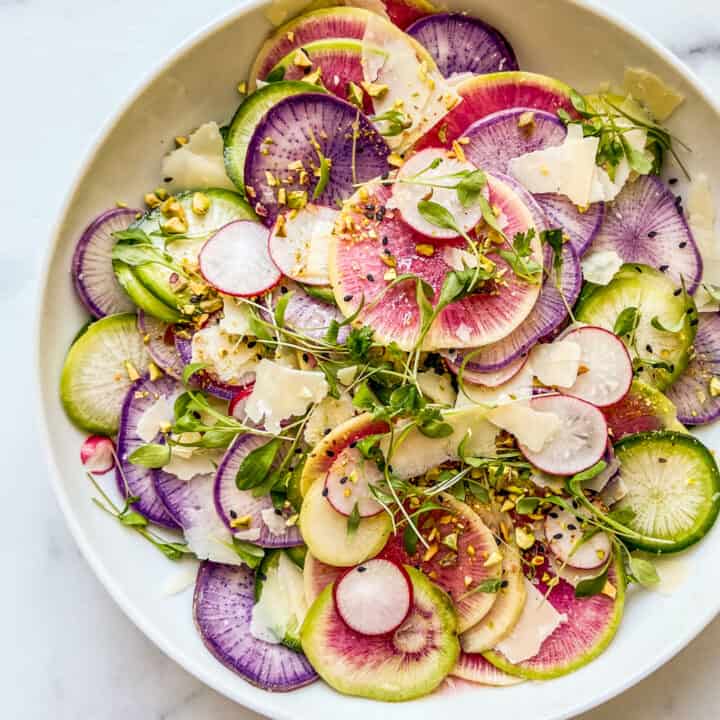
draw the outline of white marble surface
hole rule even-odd
[[[139,0],[0,0],[0,139],[0,206],[2,214],[0,306],[6,327],[0,363],[3,378],[0,444],[0,558],[4,579],[0,600],[0,717],[10,720],[120,720],[124,718],[182,720],[246,720],[257,717],[208,689],[161,654],[123,615],[93,576],[71,540],[50,490],[41,450],[37,446],[33,403],[27,398],[33,387],[31,306],[37,290],[40,260],[66,191],[98,127],[137,83],[171,48],[208,21],[239,4],[232,0],[154,2]],[[628,718],[635,720],[710,720],[720,713],[720,620],[716,620],[690,647],[647,680],[606,705],[584,716],[584,720]],[[720,96],[720,3],[716,0],[604,0],[604,5],[622,13],[652,33],[696,71],[716,94]]]

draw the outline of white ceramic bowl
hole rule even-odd
[[[169,599],[162,590],[163,581],[175,571],[169,562],[132,533],[115,524],[94,507],[77,457],[82,436],[65,418],[56,390],[65,350],[86,317],[74,295],[68,271],[75,242],[89,219],[121,197],[140,207],[143,190],[158,185],[161,156],[171,147],[173,138],[210,119],[224,121],[231,116],[238,102],[236,83],[243,78],[270,26],[263,14],[263,3],[253,2],[206,29],[180,48],[125,104],[99,138],[70,194],[47,258],[37,338],[42,411],[55,492],[80,549],[115,600],[148,637],[187,670],[223,694],[273,718],[366,720],[369,716],[395,719],[456,716],[474,710],[486,717],[552,719],[571,717],[612,697],[653,671],[685,646],[720,611],[720,523],[688,556],[688,579],[669,598],[646,592],[630,592],[622,625],[611,647],[593,663],[570,675],[551,682],[524,684],[506,689],[481,688],[445,690],[418,701],[393,706],[340,696],[320,682],[292,694],[270,694],[255,688],[219,664],[204,648],[192,624],[190,592]],[[689,168],[715,174],[714,185],[720,188],[720,145],[717,141],[720,113],[687,69],[652,39],[618,19],[570,0],[466,0],[450,5],[469,11],[506,31],[523,68],[556,76],[589,93],[604,81],[621,81],[625,66],[641,66],[655,72],[682,91],[688,99],[670,122],[674,132],[694,146]],[[703,432],[705,441],[720,450],[720,429]]]

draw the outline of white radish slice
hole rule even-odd
[[[632,361],[624,343],[614,334],[606,329],[595,326],[583,326],[568,333],[564,339],[575,343],[581,347],[580,371],[574,384],[568,388],[562,388],[561,392],[577,397],[600,407],[606,407],[621,401],[629,392],[633,377]]]
[[[328,261],[329,255],[329,246],[335,221],[340,212],[331,208],[314,205],[308,205],[298,211],[279,216],[272,230],[269,241],[269,252],[277,267],[287,276],[299,282],[312,285],[330,285]]]
[[[268,231],[261,223],[245,220],[238,220],[223,226],[203,245],[199,255],[200,271],[207,282],[224,294],[242,297],[249,297],[258,295],[270,289],[280,281],[282,274],[273,262],[268,250]]]
[[[412,585],[409,576],[403,567],[387,559],[372,559],[348,571],[334,586],[334,594],[335,604],[339,615],[349,628],[364,635],[373,636],[383,635],[393,632],[406,620],[412,606],[413,598]]]
[[[370,517],[376,515],[383,510],[382,505],[373,497],[370,486],[379,486],[384,480],[383,475],[375,462],[364,458],[358,449],[346,448],[338,456],[330,468],[327,474],[323,493],[332,507],[339,513],[346,516],[351,516],[356,505],[360,517]]]
[[[570,476],[589,468],[600,460],[605,452],[608,438],[607,425],[602,412],[592,404],[574,397],[557,394],[552,394],[533,398],[529,404],[534,411],[553,414],[560,418],[560,426],[539,451],[533,451],[521,444],[520,449],[528,460],[542,471],[556,475]]]
[[[480,385],[486,387],[497,387],[507,382],[517,375],[524,366],[529,356],[526,354],[520,356],[508,364],[496,371],[484,372],[480,372],[472,371],[467,365],[462,375],[464,381],[476,385]],[[456,351],[452,351],[443,354],[451,371],[459,374],[462,363],[458,357]]]
[[[598,532],[578,546],[577,544],[581,539],[584,532],[581,528],[582,518],[566,510],[555,508],[545,517],[545,535],[553,554],[563,563],[579,569],[590,569],[599,567],[607,561],[611,550],[611,540],[605,532]]]
[[[80,452],[80,458],[83,465],[86,470],[94,475],[102,475],[110,471],[115,466],[115,451],[113,443],[111,439],[107,437],[98,435],[88,436],[83,443]]]
[[[412,156],[398,172],[397,181],[394,185],[391,204],[400,210],[403,220],[414,229],[422,234],[435,239],[448,239],[457,237],[458,233],[454,229],[440,228],[426,220],[418,210],[418,203],[430,195],[429,199],[445,208],[453,217],[457,226],[466,232],[473,228],[483,217],[479,204],[474,202],[470,208],[463,208],[455,188],[460,179],[447,177],[463,171],[474,172],[477,168],[469,162],[448,157],[447,151],[437,148],[429,148]],[[426,183],[443,186],[433,188]],[[436,167],[432,167],[432,163],[439,163]]]

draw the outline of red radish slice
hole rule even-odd
[[[579,374],[574,384],[566,389],[562,389],[562,393],[577,397],[599,407],[607,407],[620,401],[629,392],[633,377],[632,362],[624,343],[615,335],[607,330],[594,326],[585,326],[572,331],[565,338],[578,344],[581,349],[581,369],[588,368]]]
[[[304,208],[278,217],[270,235],[269,244],[269,252],[276,266],[287,276],[299,282],[312,285],[328,285],[330,281],[328,272],[328,250],[333,228],[339,212],[331,208],[313,205],[308,205]]]
[[[534,397],[530,402],[532,409],[539,412],[553,413],[559,417],[561,422],[559,430],[548,440],[540,451],[534,452],[520,444],[520,449],[529,461],[543,471],[551,474],[569,476],[580,472],[592,466],[602,458],[606,449],[608,434],[606,421],[601,411],[589,403],[574,397],[557,394]]]
[[[282,275],[273,262],[268,251],[268,230],[259,223],[245,220],[239,220],[228,224],[223,227],[203,245],[199,257],[200,271],[208,283],[227,295],[246,297],[258,295],[270,289],[280,281]]]
[[[474,385],[479,385],[487,387],[497,387],[502,385],[510,380],[517,375],[527,362],[528,354],[520,356],[513,360],[507,365],[495,371],[485,372],[476,372],[466,368],[463,372],[463,380]],[[450,351],[443,354],[451,371],[457,374],[462,366],[462,357],[458,356],[457,351]]]
[[[252,392],[254,386],[254,382],[252,382],[247,385],[240,388],[237,392],[231,399],[228,408],[228,414],[246,424],[248,420],[245,414],[245,407],[247,399]]]
[[[349,628],[364,635],[375,636],[388,634],[397,629],[407,618],[413,603],[413,590],[407,571],[400,565],[385,559],[373,559],[348,571],[334,586],[334,600],[339,615]]]
[[[81,446],[80,455],[81,461],[86,470],[94,475],[102,475],[110,471],[115,466],[115,452],[112,440],[104,436],[95,435],[87,437]]]
[[[383,480],[383,475],[376,463],[370,460],[366,460],[358,450],[353,448],[346,448],[336,459],[328,472],[325,482],[324,494],[331,506],[339,513],[346,516],[351,516],[356,505],[360,517],[370,517],[382,512],[383,508],[371,493],[371,486],[378,486]]]
[[[555,508],[545,517],[545,536],[554,555],[563,563],[579,569],[590,569],[599,567],[607,562],[611,549],[611,543],[608,535],[604,532],[597,533],[577,546],[583,535],[581,527],[581,518],[566,510]]]
[[[472,172],[477,169],[473,164],[449,157],[447,152],[442,149],[429,148],[412,156],[401,168],[397,176],[397,182],[393,186],[392,201],[388,204],[399,209],[404,221],[418,232],[435,239],[446,239],[457,238],[459,234],[454,229],[440,228],[426,220],[418,210],[418,203],[432,191],[432,202],[438,203],[451,213],[459,228],[466,232],[470,231],[482,218],[482,212],[478,203],[474,203],[469,209],[462,206],[455,188],[458,182],[457,177],[449,177],[461,172]],[[423,183],[432,183],[443,187],[432,187]]]

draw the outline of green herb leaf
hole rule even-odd
[[[330,161],[322,153],[318,145],[316,148],[319,160],[319,176],[318,181],[313,192],[312,198],[315,200],[320,197],[329,183],[331,166]]]
[[[322,301],[328,304],[337,306],[337,304],[334,293],[331,287],[307,285],[300,284],[301,287],[305,293],[314,298]]]
[[[480,169],[471,172],[456,185],[456,192],[459,200],[463,208],[470,208],[476,201],[486,184],[486,177],[484,172]]]
[[[347,534],[350,535],[354,534],[359,526],[360,520],[360,516],[358,502],[356,501],[350,514],[347,521]]]
[[[488,504],[490,501],[489,491],[481,484],[473,480],[466,480],[465,484],[469,492],[482,504]]]
[[[249,542],[233,538],[233,548],[237,554],[246,565],[252,569],[254,569],[258,567],[264,558],[265,552],[262,548]]]
[[[613,329],[614,334],[620,337],[631,335],[636,329],[638,325],[640,317],[639,311],[637,307],[627,307],[620,312],[614,324]]]
[[[356,387],[352,402],[354,407],[360,410],[372,412],[378,407],[381,407],[382,405],[375,394],[370,388],[366,380],[364,381]]]
[[[456,232],[461,235],[465,234],[459,228],[453,216],[448,210],[438,203],[428,200],[420,200],[417,205],[417,209],[422,217],[431,224],[442,229],[448,229]]]
[[[637,581],[641,585],[645,587],[652,587],[660,582],[660,577],[654,564],[648,560],[637,557],[629,556],[629,567],[632,575]]]
[[[592,479],[601,473],[606,469],[607,464],[604,460],[600,460],[594,465],[586,470],[579,473],[571,477],[566,480],[566,486],[571,495],[576,497],[580,496],[584,497],[581,487],[583,483]]]
[[[407,525],[403,532],[403,541],[405,550],[410,557],[416,554],[418,542],[418,538],[412,526]]]
[[[600,594],[606,585],[608,575],[609,563],[600,574],[594,577],[583,580],[579,582],[575,589],[575,596],[579,598],[592,596]]]
[[[197,362],[195,363],[190,363],[184,367],[182,375],[182,380],[184,385],[188,385],[189,381],[194,374],[202,370],[208,366],[204,363]]]
[[[542,242],[549,245],[553,251],[553,266],[557,273],[561,272],[562,266],[562,257],[564,241],[563,236],[563,230],[558,228],[541,231],[540,237]]]
[[[236,474],[236,483],[239,490],[248,490],[257,487],[265,480],[276,457],[282,441],[277,438],[273,439],[251,451],[243,460]]]
[[[280,328],[284,327],[285,321],[285,315],[287,308],[289,302],[295,291],[290,291],[280,296],[274,310],[274,317],[276,325]]]
[[[523,515],[529,515],[535,513],[541,500],[536,497],[523,497],[518,500],[515,507],[516,512]]]
[[[685,315],[683,315],[674,323],[665,323],[660,320],[659,316],[654,316],[651,320],[652,327],[660,331],[675,334],[679,333],[685,327]]]
[[[588,115],[588,110],[586,102],[583,96],[579,94],[575,89],[571,89],[570,94],[570,100],[572,104],[576,111],[582,115]]]
[[[161,468],[169,462],[171,457],[171,451],[169,445],[164,445],[151,443],[139,447],[127,458],[132,464],[150,468]]]
[[[186,545],[182,543],[162,542],[153,541],[153,543],[165,556],[174,561],[181,560],[185,554],[193,554]]]
[[[372,346],[373,330],[371,326],[363,326],[359,328],[355,327],[351,329],[345,342],[345,346],[349,353],[350,359],[355,362],[362,362],[367,361],[369,351]]]
[[[128,511],[121,514],[118,518],[121,522],[123,524],[130,527],[145,527],[148,523],[147,519],[139,513],[135,511]]]

